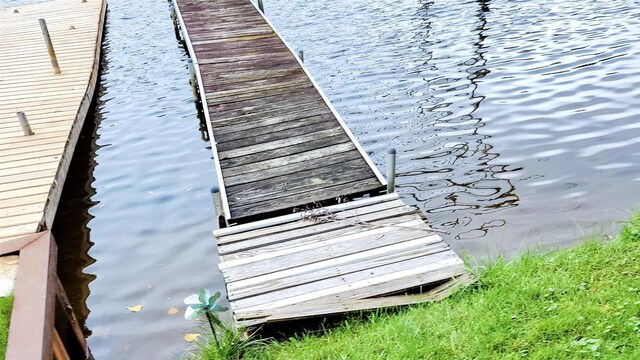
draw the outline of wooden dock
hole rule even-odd
[[[33,233],[51,228],[70,162],[85,118],[93,97],[98,75],[102,35],[106,11],[106,0],[55,0],[34,4],[0,9],[0,240]],[[61,72],[55,75],[39,22],[40,18],[45,19]],[[25,136],[17,116],[18,111],[24,112],[35,135]]]
[[[385,306],[396,306],[441,299],[458,285],[469,282],[463,262],[426,223],[420,211],[407,206],[395,193],[242,225],[216,230],[221,258],[220,268],[226,281],[229,300],[239,326],[248,327],[270,322],[377,308]],[[401,295],[407,290],[430,284],[442,283],[441,286],[426,286],[418,295]]]
[[[179,0],[176,7],[183,35],[196,71],[202,105],[212,143],[226,219],[231,222],[240,222],[244,219],[288,210],[311,203],[366,193],[378,193],[387,183],[359,145],[340,117],[302,65],[249,0]]]
[[[239,326],[250,327],[266,323],[437,300],[473,280],[465,269],[462,261],[427,224],[419,210],[407,206],[396,194],[384,194],[386,182],[298,58],[278,35],[271,24],[249,0],[174,0],[175,17],[193,64],[195,81],[208,129],[223,202],[221,212],[232,226],[214,231],[221,260],[219,267],[225,279],[233,315]]]

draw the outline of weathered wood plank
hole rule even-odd
[[[267,198],[283,197],[311,190],[314,190],[337,185],[348,182],[365,179],[370,176],[370,170],[364,167],[360,158],[354,160],[346,161],[321,168],[311,169],[292,174],[256,181],[252,183],[239,185],[228,187],[227,195],[229,199],[230,203],[249,203]]]
[[[345,161],[360,160],[358,154],[352,151],[350,147],[346,146],[344,152],[336,153],[326,154],[319,158],[314,157],[307,160],[288,162],[283,166],[278,167],[270,166],[266,169],[254,169],[239,176],[231,177],[225,177],[225,184],[229,187],[261,181],[268,179],[287,176],[293,173],[299,173],[313,167],[322,168]]]
[[[250,146],[254,146],[262,144],[271,143],[275,141],[291,139],[297,137],[316,133],[322,131],[335,129],[337,121],[331,114],[325,114],[311,117],[303,117],[289,122],[240,131],[230,134],[225,134],[216,137],[218,151],[237,150]]]
[[[232,301],[283,290],[289,288],[365,270],[418,258],[424,258],[430,255],[450,250],[441,240],[436,241],[420,238],[399,243],[388,246],[367,250],[360,253],[350,254],[333,258],[325,258],[317,263],[309,264],[247,279],[228,283],[228,299]]]
[[[294,221],[272,226],[230,234],[226,234],[225,229],[220,229],[215,232],[218,241],[219,253],[224,254],[240,250],[244,250],[267,245],[274,242],[281,241],[286,233],[288,239],[292,239],[335,230],[353,225],[353,218],[357,217],[359,221],[372,221],[390,217],[395,217],[414,213],[417,209],[405,205],[401,200],[397,199],[363,207],[358,207],[342,211],[332,211],[333,207],[313,210],[311,211],[322,211],[321,215],[326,211],[331,217],[331,222],[324,220],[322,216],[316,215],[315,220],[311,219],[302,220],[304,214],[299,214]],[[226,246],[230,244],[235,244],[241,247],[230,249]],[[258,241],[251,245],[245,245],[247,241]],[[276,240],[271,240],[269,235],[276,235]],[[340,220],[352,219],[348,222],[340,223]],[[348,204],[360,203],[359,200]],[[375,213],[375,215],[367,216]]]
[[[249,130],[291,122],[297,122],[302,119],[323,115],[331,115],[330,110],[325,107],[317,106],[316,102],[305,104],[296,104],[294,107],[243,115],[234,118],[212,121],[211,124],[216,134],[216,140],[223,136],[227,139],[233,140],[242,138],[243,133]]]
[[[347,235],[322,241],[318,241],[285,248],[270,252],[262,252],[258,255],[250,257],[226,261],[219,264],[219,268],[223,271],[226,281],[231,282],[246,279],[259,274],[272,273],[276,271],[298,267],[325,259],[348,255],[359,252],[423,237],[428,234],[429,228],[420,220],[413,220],[402,224],[405,228],[378,227],[357,232]],[[436,235],[433,241],[441,241],[440,237]],[[423,225],[423,229],[416,228]]]
[[[341,196],[354,193],[354,189],[364,192],[369,191],[379,190],[381,186],[378,180],[369,177],[365,179],[314,190],[309,190],[304,193],[294,194],[289,196],[269,199],[261,202],[235,206],[233,210],[235,218],[239,218],[246,217],[258,214],[263,214],[272,211],[295,208],[299,204],[312,204],[319,201],[330,200],[332,195]]]
[[[339,302],[328,302],[312,304],[295,305],[284,308],[251,311],[243,312],[239,321],[240,326],[247,328],[268,322],[275,322],[285,320],[293,320],[318,316],[322,316],[366,310],[371,310],[383,307],[395,307],[399,306],[430,302],[439,301],[449,296],[453,293],[477,281],[471,274],[464,274],[454,278],[439,286],[424,293],[412,295],[402,295],[379,297],[367,299],[343,300]]]
[[[276,308],[309,302],[338,301],[345,299],[358,299],[390,293],[395,290],[408,289],[430,282],[434,279],[447,279],[461,274],[460,270],[462,265],[461,260],[450,250],[398,263],[394,263],[326,279],[261,295],[235,300],[231,304],[237,314],[252,310]]]

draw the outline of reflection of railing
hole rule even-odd
[[[7,241],[0,243],[0,256],[14,254],[20,256],[14,290],[14,300],[10,323],[6,359],[88,359],[92,358],[70,304],[57,276],[57,247],[51,233],[47,231]]]

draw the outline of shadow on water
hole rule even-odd
[[[94,171],[97,165],[96,154],[99,148],[97,144],[99,137],[98,129],[101,121],[101,110],[104,104],[102,97],[105,90],[103,86],[99,75],[93,99],[82,128],[67,175],[52,230],[58,246],[58,272],[60,280],[74,309],[75,314],[87,337],[91,335],[91,331],[85,326],[86,320],[90,312],[86,302],[90,294],[89,285],[97,277],[93,274],[87,273],[83,270],[97,261],[88,254],[93,245],[89,224],[94,217],[90,212],[91,208],[100,203],[91,199],[97,192],[92,184],[95,180]],[[108,64],[105,59],[109,50],[107,46],[103,46],[100,59],[99,74],[108,70]],[[108,35],[108,28],[104,28],[104,38]]]

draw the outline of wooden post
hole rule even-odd
[[[396,150],[393,148],[389,148],[387,151],[388,156],[387,157],[387,193],[389,194],[395,192],[396,160]]]
[[[29,136],[34,134],[32,130],[24,112],[18,110],[17,114],[18,118],[23,130],[25,136]]]
[[[54,71],[55,74],[60,74],[60,69],[54,49],[51,40],[46,23],[45,19],[40,18],[39,21],[40,25],[46,44],[47,48]]]
[[[189,82],[192,88],[192,93],[195,101],[199,103],[198,85],[192,58],[187,60],[187,61],[190,77],[190,78]]]
[[[300,48],[297,52],[297,54],[301,61],[304,63],[304,51],[301,49]]]
[[[227,227],[228,225],[227,221],[224,216],[224,210],[223,206],[222,199],[219,187],[215,186],[210,189],[212,196],[213,200],[214,208],[218,222],[218,226],[221,228]]]
[[[264,14],[264,9],[263,0],[258,0],[258,6],[261,12]]]

